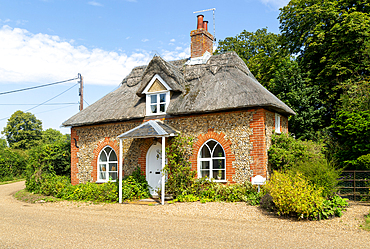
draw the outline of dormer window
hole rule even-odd
[[[146,87],[143,92],[143,94],[146,94],[146,116],[149,116],[165,114],[170,101],[170,90],[172,90],[158,74],[156,74],[149,83]]]

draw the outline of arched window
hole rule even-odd
[[[204,143],[201,148],[199,153],[198,160],[198,167],[199,177],[205,177],[212,178],[216,181],[226,181],[226,160],[225,153],[220,143],[216,141],[211,139]]]
[[[117,156],[115,152],[111,147],[107,146],[100,152],[100,154],[98,160],[98,175],[97,182],[115,181],[117,180],[118,167],[118,163]]]

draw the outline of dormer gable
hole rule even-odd
[[[157,92],[169,91],[173,89],[159,76],[161,75],[156,74],[147,85],[141,94],[143,95],[145,94]]]
[[[141,94],[146,95],[146,112],[145,116],[151,116],[167,114],[166,113],[170,100],[170,91],[173,89],[157,74],[156,74],[145,88]]]
[[[169,62],[167,62],[158,56],[154,56],[146,68],[142,75],[141,80],[141,85],[138,89],[136,93],[139,97],[144,97],[144,89],[148,90],[147,87],[151,82],[156,75],[160,76],[166,84],[170,87],[172,91],[177,92],[183,92],[183,85],[185,85],[185,80],[183,75],[180,71],[179,68],[173,65]],[[185,64],[185,59],[184,62]]]

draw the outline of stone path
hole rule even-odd
[[[299,222],[286,219],[277,218],[264,212],[258,208],[249,206],[243,203],[183,203],[161,206],[106,204],[93,205],[85,203],[64,202],[37,204],[31,204],[20,202],[13,198],[12,193],[24,188],[24,182],[19,182],[0,186],[0,248],[153,248],[370,248],[370,232],[364,231],[358,228],[363,216],[369,212],[370,206],[358,205],[353,205],[343,217],[328,221],[314,222]]]

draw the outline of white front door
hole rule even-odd
[[[161,172],[162,166],[162,154],[161,156],[162,147],[160,143],[151,146],[147,153],[146,162],[147,167],[146,168],[146,178],[150,187],[151,187],[151,194],[153,195],[157,195],[157,191],[156,190],[161,187],[162,171]]]

